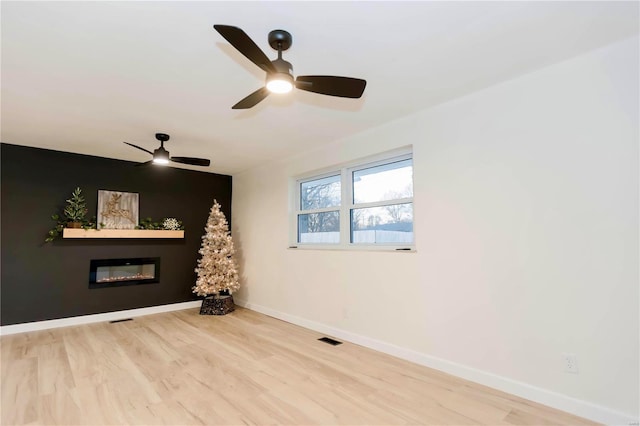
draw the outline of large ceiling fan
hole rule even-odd
[[[278,58],[271,61],[243,30],[234,26],[220,25],[214,25],[215,29],[234,47],[247,58],[267,73],[265,86],[252,93],[234,105],[231,109],[247,109],[253,107],[264,99],[271,93],[285,93],[290,91],[295,87],[301,90],[332,96],[350,98],[361,98],[367,82],[362,79],[346,77],[317,75],[299,76],[294,80],[292,64],[282,59],[282,52],[288,49],[292,43],[292,37],[290,33],[284,30],[274,30],[269,33],[268,40],[271,47],[278,51]]]
[[[168,141],[170,138],[169,134],[157,133],[155,135],[156,139],[160,141],[161,146],[152,152],[144,148],[127,142],[123,142],[128,145],[148,153],[153,156],[152,160],[139,165],[144,165],[152,163],[164,165],[169,164],[170,161],[178,163],[200,166],[210,166],[210,160],[201,158],[189,157],[170,157],[169,152],[164,147],[164,142]]]

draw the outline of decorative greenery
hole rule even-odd
[[[45,237],[45,242],[52,242],[53,240],[61,235],[68,222],[68,220],[60,217],[57,213],[51,216],[52,220],[56,221],[55,227],[48,231],[46,239]],[[91,229],[96,229],[96,218],[95,216],[88,220],[83,220],[81,223],[81,228],[86,230]]]
[[[63,210],[63,215],[55,214],[51,216],[51,219],[55,221],[56,225],[48,232],[44,242],[51,242],[62,234],[64,229],[68,222],[80,222],[82,229],[96,229],[96,218],[95,216],[88,220],[85,218],[88,211],[85,200],[79,187],[77,187],[72,193],[71,198],[66,200],[66,205]]]
[[[61,235],[65,226],[66,221],[61,221],[59,215],[55,214],[51,216],[52,220],[56,221],[56,226],[48,231],[46,239],[45,237],[45,242],[51,242],[60,235]]]
[[[140,220],[139,225],[134,229],[155,230],[184,230],[183,222],[174,218],[164,218],[159,221],[154,221],[151,217],[147,217],[147,218]]]
[[[72,197],[66,200],[67,204],[63,211],[64,215],[69,221],[74,222],[83,222],[88,211],[81,189],[78,186],[72,193]]]

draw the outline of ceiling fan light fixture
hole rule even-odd
[[[165,158],[154,158],[153,161],[154,164],[165,165],[169,164],[169,160]]]
[[[169,164],[170,160],[169,152],[165,149],[162,147],[157,149],[156,149],[153,154],[153,160],[152,160],[154,164],[165,165]]]
[[[266,86],[269,91],[273,93],[286,93],[290,92],[293,88],[293,78],[290,74],[284,73],[274,73],[267,76],[267,81]]]

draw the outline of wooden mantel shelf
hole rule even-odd
[[[99,229],[101,230],[91,229],[88,230],[72,228],[63,228],[63,238],[112,238],[110,239],[119,238],[184,238],[184,231],[182,230],[177,231],[169,230],[151,230],[129,229]]]

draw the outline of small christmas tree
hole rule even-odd
[[[214,198],[214,203],[211,209],[202,240],[202,245],[199,253],[203,256],[198,261],[198,266],[195,270],[198,276],[196,283],[192,290],[200,296],[214,295],[218,299],[220,291],[227,291],[231,294],[240,288],[237,265],[233,256],[235,251],[232,239],[228,227],[228,222],[220,209],[220,205]]]
[[[83,221],[88,210],[86,207],[85,199],[82,195],[82,190],[78,186],[72,193],[72,197],[66,200],[67,204],[63,211],[65,217],[71,222],[81,222]]]

